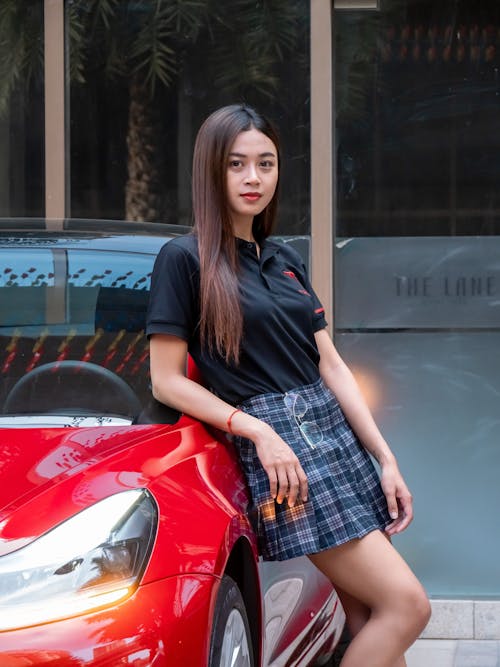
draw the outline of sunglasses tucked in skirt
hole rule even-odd
[[[306,554],[315,553],[363,536],[376,529],[384,529],[390,522],[385,496],[382,491],[378,475],[370,457],[351,429],[335,397],[320,378],[315,383],[297,388],[285,394],[271,393],[255,396],[243,402],[239,408],[269,424],[295,452],[308,478],[308,500],[304,503],[299,497],[293,508],[288,507],[286,500],[280,505],[271,498],[268,477],[259,460],[252,441],[238,436],[234,438],[253,500],[253,509],[257,517],[257,530],[262,556],[267,560],[284,560]]]

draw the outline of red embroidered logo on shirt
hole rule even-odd
[[[283,274],[292,279],[296,281],[300,287],[298,290],[299,293],[309,296],[311,296],[309,292],[308,291],[304,289],[302,285],[293,271],[285,270],[284,269]]]

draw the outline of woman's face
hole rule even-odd
[[[273,198],[278,180],[278,153],[275,145],[265,134],[255,129],[250,129],[239,134],[233,144],[229,153],[227,169],[227,188],[228,206],[233,228],[252,223],[254,216],[263,211]]]

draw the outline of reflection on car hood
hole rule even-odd
[[[131,424],[131,420],[126,418],[104,415],[86,416],[78,415],[71,415],[43,414],[41,415],[26,415],[0,416],[0,428],[56,428],[110,426],[122,426]]]
[[[149,434],[169,427],[133,426],[105,426],[99,427],[71,429],[67,428],[27,429],[0,429],[0,523],[6,510],[22,504],[42,491],[68,477],[97,465],[104,458],[116,450],[129,449],[136,442],[145,438]]]

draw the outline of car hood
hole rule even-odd
[[[175,451],[182,439],[182,421],[176,426],[153,425],[139,426],[39,429],[0,429],[0,555],[21,546],[57,523],[106,495],[127,488],[147,487],[151,479],[147,472],[146,459],[161,448],[161,454],[168,457],[170,466],[179,461]],[[89,482],[99,478],[99,486],[95,482],[90,491]]]
[[[183,572],[196,572],[219,575],[234,540],[243,533],[253,545],[254,541],[245,513],[248,502],[245,482],[231,447],[221,445],[218,435],[196,420],[184,415],[173,425],[102,426],[82,428],[0,429],[0,556],[16,551],[88,507],[111,495],[132,489],[147,489],[158,504],[159,518],[156,545],[144,577],[144,583]],[[198,515],[205,517],[200,521],[192,521]]]
[[[131,426],[117,428],[101,427],[87,428],[1,429],[0,434],[0,514],[5,506],[10,506],[12,502],[21,500],[35,490],[48,484],[54,484],[60,479],[82,469],[92,462],[96,462],[118,447],[132,444],[133,439],[142,436],[147,427],[135,427],[135,438],[131,437]]]

